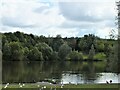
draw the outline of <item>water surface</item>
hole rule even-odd
[[[120,77],[120,74],[114,73],[112,73],[106,70],[106,65],[104,65],[104,62],[95,62],[91,63],[85,62],[72,62],[68,61],[64,62],[51,62],[35,61],[29,62],[31,61],[24,61],[26,62],[20,61],[11,61],[9,62],[3,62],[3,70],[2,75],[3,83],[17,83],[21,82],[28,83],[34,83],[43,81],[47,81],[50,82],[50,81],[58,83],[69,84],[69,83],[73,84],[77,84],[98,83],[107,83],[105,82],[110,80],[114,81],[111,83],[119,83],[118,77]]]

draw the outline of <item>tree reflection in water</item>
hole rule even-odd
[[[11,62],[6,61],[8,62],[3,62],[3,70],[2,74],[3,74],[2,80],[3,78],[3,83],[8,83],[6,82],[13,83],[25,82],[28,83],[34,83],[38,82],[45,81],[53,83],[60,83],[63,77],[63,75],[67,75],[69,74],[74,76],[75,75],[77,81],[75,82],[79,83],[83,78],[84,82],[82,83],[93,83],[99,76],[100,78],[100,74],[97,73],[102,72],[104,72],[105,68],[105,66],[103,67],[102,65],[101,67],[96,64],[92,62],[73,62],[67,61],[59,63],[57,62],[52,62],[46,61],[48,62],[38,61],[31,61],[33,62],[27,61],[9,61]],[[100,63],[99,61],[98,63]]]

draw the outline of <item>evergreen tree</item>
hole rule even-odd
[[[93,60],[94,58],[95,52],[94,45],[92,43],[91,50],[90,48],[88,59]]]

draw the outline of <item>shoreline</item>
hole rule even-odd
[[[45,86],[47,87],[45,88],[52,88],[50,87],[55,88],[62,88],[60,87],[67,88],[118,88],[120,84],[120,83],[115,83],[107,84],[103,83],[97,84],[76,84],[78,85],[74,84],[62,84],[64,85],[60,84],[55,84],[41,83],[23,83],[19,84],[17,83],[14,83],[10,84],[6,87],[9,88],[39,88]],[[6,85],[7,84],[2,84],[2,88],[4,88]],[[20,87],[20,86],[24,84],[24,86]]]

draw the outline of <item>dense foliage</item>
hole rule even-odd
[[[78,60],[83,60],[85,56],[88,56],[88,59],[94,59],[94,55],[100,53],[104,53],[108,58],[109,54],[109,53],[113,46],[114,40],[110,39],[109,40],[103,39],[102,39],[92,34],[86,35],[83,36],[85,37],[79,37],[73,38],[75,37],[67,38],[63,38],[59,35],[58,35],[55,37],[47,37],[40,35],[42,36],[38,36],[31,34],[26,34],[22,32],[16,31],[18,32],[10,33],[12,32],[6,33],[5,32],[2,36],[2,44],[3,60],[9,61],[12,60],[28,60],[33,61],[38,60],[36,61],[42,60],[46,61],[47,60],[51,61],[52,60],[63,60],[61,61],[68,60],[75,60],[80,61]]]

